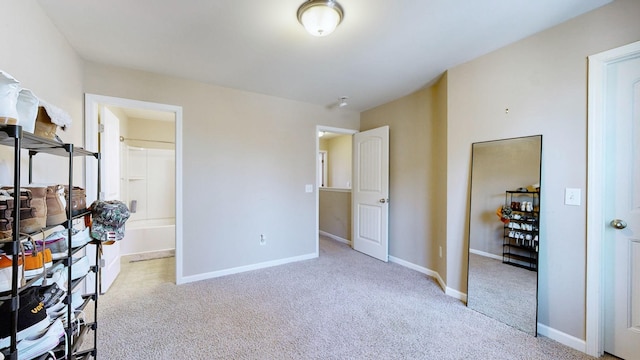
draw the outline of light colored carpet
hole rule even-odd
[[[162,251],[156,251],[144,253],[134,254],[123,256],[122,257],[123,262],[134,262],[150,260],[157,259],[173,257],[175,256],[175,250],[164,250]]]
[[[533,337],[470,309],[457,300],[445,295],[432,278],[393,263],[384,263],[354,251],[344,244],[322,238],[320,258],[177,286],[173,279],[174,259],[169,258],[125,264],[122,273],[107,294],[101,297],[99,305],[98,359],[533,359],[592,359],[587,356],[544,337]]]
[[[468,306],[473,309],[516,328],[533,335],[536,333],[536,322],[537,272],[502,263],[502,261],[471,253],[469,253],[469,275]]]

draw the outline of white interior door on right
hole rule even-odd
[[[605,207],[606,220],[609,224],[605,232],[604,243],[605,253],[603,258],[605,271],[604,292],[604,325],[605,351],[626,360],[640,359],[640,50],[635,55],[607,65],[606,80],[605,114],[607,125],[605,131],[606,146]]]
[[[388,262],[388,225],[389,203],[389,126],[382,127],[354,134],[353,141],[353,175],[352,198],[352,233],[353,249],[383,261]]]

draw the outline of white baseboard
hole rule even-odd
[[[445,294],[452,297],[457,299],[465,303],[466,305],[467,301],[467,294],[461,292],[457,290],[447,287],[445,291]]]
[[[490,258],[502,261],[503,259],[503,257],[502,256],[489,253],[478,250],[473,249],[469,249],[469,252],[474,254]]]
[[[560,331],[552,328],[538,322],[537,326],[538,334],[544,336],[581,352],[586,353],[586,341],[567,334]]]
[[[350,246],[352,244],[350,240],[346,239],[343,238],[324,231],[319,230],[319,234],[322,236],[324,236],[330,238],[339,242],[344,243]]]
[[[438,272],[409,262],[389,255],[389,261],[419,272],[429,276],[434,277],[446,295],[453,297],[462,301],[466,303],[467,299],[467,295],[456,290],[450,288],[446,286],[446,284]]]
[[[282,259],[255,264],[243,266],[222,270],[206,273],[189,276],[185,276],[180,279],[177,279],[176,284],[182,284],[225,276],[245,272],[281,265],[289,263],[313,259],[319,256],[315,253],[304,255]]]

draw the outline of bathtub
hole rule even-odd
[[[126,255],[175,250],[175,218],[169,218],[167,219],[156,219],[128,221],[125,226],[125,236],[120,243],[120,255]]]

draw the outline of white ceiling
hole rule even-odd
[[[320,38],[309,35],[297,21],[296,12],[304,0],[38,0],[44,10],[82,58],[92,61],[177,76],[228,87],[337,108],[335,104],[340,96],[349,96],[349,110],[363,111],[411,93],[432,83],[443,71],[610,2],[603,0],[339,0],[345,12],[344,20],[333,34]]]

